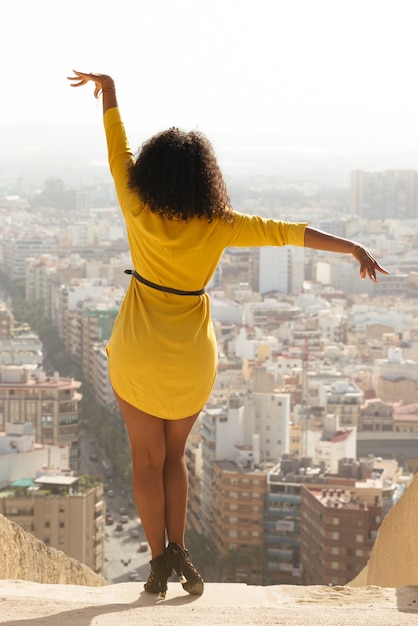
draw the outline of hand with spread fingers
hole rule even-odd
[[[379,263],[375,259],[369,252],[366,248],[356,243],[353,253],[353,257],[359,262],[360,266],[360,275],[362,279],[366,279],[367,274],[373,282],[378,282],[376,275],[376,271],[380,272],[384,274],[389,274],[389,271],[381,267]]]
[[[326,232],[307,226],[305,232],[304,243],[305,247],[320,250],[341,253],[351,253],[355,259],[360,263],[360,275],[363,280],[368,275],[373,282],[377,282],[376,271],[386,274],[391,273],[379,265],[379,264],[364,246],[352,240],[336,236]]]
[[[73,70],[74,75],[66,78],[71,82],[70,87],[78,87],[83,86],[89,82],[94,82],[95,86],[94,95],[96,99],[101,95],[103,95],[103,113],[109,108],[117,106],[116,93],[115,85],[113,79],[108,74],[94,73],[86,73]]]

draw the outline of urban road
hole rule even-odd
[[[138,582],[147,580],[150,568],[149,563],[151,555],[142,526],[132,499],[131,484],[127,485],[126,490],[117,489],[112,480],[105,476],[102,454],[96,440],[83,433],[81,440],[81,472],[102,478],[105,488],[104,493],[106,504],[106,514],[111,514],[112,520],[106,520],[105,533],[105,556],[104,577],[110,583],[116,583],[137,580]]]

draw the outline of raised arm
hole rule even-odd
[[[372,281],[377,282],[376,271],[389,275],[389,271],[381,267],[371,254],[362,245],[350,240],[335,236],[319,230],[314,229],[306,226],[304,243],[305,247],[320,250],[341,253],[347,253],[352,254],[355,259],[360,263],[360,275],[363,280],[368,275]]]
[[[71,87],[79,87],[91,82],[95,83],[94,97],[97,98],[102,94],[103,104],[103,114],[109,109],[118,106],[117,101],[115,85],[113,80],[109,75],[96,73],[85,73],[73,70],[75,76],[67,77],[70,82],[71,80]]]

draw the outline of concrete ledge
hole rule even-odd
[[[189,596],[177,582],[170,582],[165,601],[157,601],[156,597],[143,591],[143,583],[124,583],[102,587],[44,584],[25,581],[1,580],[0,585],[0,623],[15,626],[108,626],[119,624],[126,626],[150,625],[155,626],[227,626],[293,625],[326,626],[400,626],[418,623],[418,586],[410,586],[397,589],[372,586],[365,587],[283,586],[258,587],[241,584],[208,583],[205,587],[205,593],[200,597]]]

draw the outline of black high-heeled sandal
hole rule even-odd
[[[187,549],[183,548],[178,544],[170,541],[166,549],[167,560],[171,569],[175,571],[181,584],[186,591],[192,595],[203,595],[204,581],[193,564],[190,560]]]
[[[158,599],[164,599],[167,591],[167,581],[172,573],[172,569],[168,562],[166,552],[150,561],[151,571],[147,581],[144,585],[145,590],[150,593],[158,593]]]

